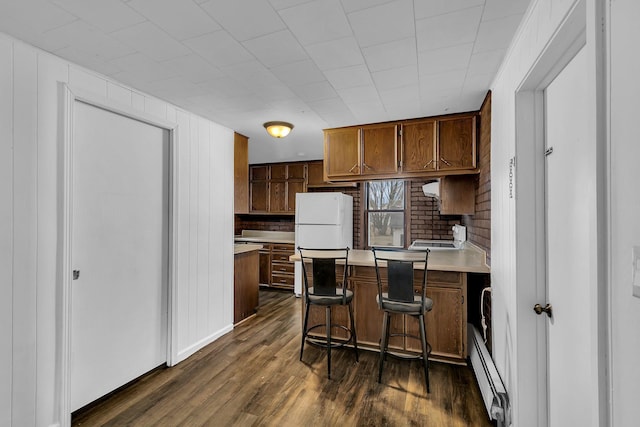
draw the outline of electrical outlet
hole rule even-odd
[[[632,249],[632,291],[634,296],[640,298],[640,246],[633,246]]]

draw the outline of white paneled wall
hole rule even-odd
[[[491,165],[492,205],[492,286],[493,358],[507,387],[513,409],[513,425],[546,425],[545,414],[541,414],[536,402],[544,396],[545,391],[536,389],[538,382],[537,372],[523,361],[525,354],[536,355],[535,336],[517,335],[524,321],[532,314],[531,308],[535,302],[535,289],[529,289],[518,282],[516,267],[516,202],[519,185],[523,184],[516,165],[515,180],[515,198],[509,198],[509,163],[511,158],[516,156],[516,92],[570,12],[581,0],[534,0],[493,84],[492,91],[492,160]],[[585,315],[585,326],[595,333],[590,317]],[[594,56],[595,46],[588,42],[587,47],[590,57]],[[589,7],[600,4],[600,0],[585,0]],[[594,31],[587,21],[587,31]],[[590,354],[582,357],[596,357]]]
[[[0,426],[46,426],[58,423],[61,416],[56,408],[60,350],[58,342],[61,315],[58,291],[58,222],[60,189],[59,185],[60,109],[58,82],[68,83],[70,87],[108,98],[123,105],[177,124],[176,188],[177,212],[176,292],[174,298],[173,338],[177,348],[176,363],[233,328],[233,131],[86,70],[0,34],[0,216],[0,338],[4,344],[0,348]]]

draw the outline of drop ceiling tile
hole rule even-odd
[[[296,6],[301,4],[310,2],[316,0],[269,0],[269,2],[275,10],[280,10],[285,9]]]
[[[73,47],[88,53],[92,53],[97,58],[103,61],[135,53],[134,49],[107,35],[91,25],[83,21],[78,20],[69,24],[47,31],[44,35],[44,43],[40,46],[49,51],[54,52],[67,47]]]
[[[292,88],[292,89],[303,101],[308,102],[332,98],[336,97],[337,95],[333,87],[326,81],[318,82]]]
[[[283,30],[249,40],[242,43],[245,47],[250,52],[263,63],[266,67],[271,68],[308,59],[306,52],[298,42],[288,30]]]
[[[417,64],[416,53],[416,39],[413,37],[368,47],[361,50],[371,72],[381,71],[388,69]]]
[[[229,76],[223,76],[225,77],[218,78],[199,84],[203,91],[204,92],[219,96],[224,98],[228,97],[247,96],[251,95],[252,92],[243,84]]]
[[[503,18],[481,22],[478,33],[474,49],[474,53],[498,49],[507,49],[511,41],[512,37],[520,23],[522,15],[513,15]]]
[[[17,1],[4,1],[0,2],[0,27],[2,31],[24,40],[32,42],[36,44],[44,40],[39,36],[48,30],[59,27],[77,20],[76,16],[46,1],[42,0],[34,4],[33,2]]]
[[[415,1],[414,4],[416,20],[446,14],[476,6],[482,6],[485,4],[485,0],[431,0],[429,1]]]
[[[52,0],[50,1],[83,20],[100,29],[108,33],[115,31],[137,24],[144,22],[146,19],[124,3],[120,1],[86,0]],[[37,14],[41,14],[44,12],[39,10]]]
[[[354,66],[331,70],[327,71],[324,73],[328,80],[336,90],[373,84],[368,68],[363,64]]]
[[[409,65],[409,66],[394,68],[387,70],[371,73],[376,86],[379,91],[392,89],[410,85],[418,86],[419,82],[418,69],[417,64]]]
[[[196,84],[180,76],[167,79],[154,82],[147,86],[147,89],[153,92],[155,96],[166,99],[173,100],[191,97],[202,93],[202,88]]]
[[[194,83],[200,83],[224,76],[222,71],[209,63],[201,57],[196,54],[190,54],[162,62],[162,65],[166,66],[166,68]]]
[[[112,33],[113,37],[130,46],[142,53],[157,61],[162,61],[189,54],[189,49],[169,36],[152,23],[148,22],[144,22]]]
[[[211,33],[184,41],[184,44],[191,48],[195,52],[201,56],[210,63],[220,68],[256,59],[243,46],[234,39],[224,30]]]
[[[420,83],[420,91],[423,97],[431,93],[446,90],[455,89],[459,91],[462,87],[466,76],[466,69],[459,70],[454,70],[443,73],[431,75],[423,78]]]
[[[475,7],[434,17],[422,19],[416,21],[416,35],[418,42],[418,51],[431,50],[473,42],[475,40],[482,15],[483,7]]]
[[[96,56],[93,52],[89,51],[80,50],[75,47],[68,47],[56,51],[55,54],[75,64],[81,64],[85,67],[105,75],[110,76],[119,72],[123,72],[121,68],[110,62],[103,60]]]
[[[232,35],[237,41],[243,41],[285,29],[286,27],[280,17],[267,0],[252,0],[249,6],[245,1],[212,0],[200,5],[209,15]]]
[[[177,76],[177,73],[140,53],[136,53],[109,61],[110,65],[117,67],[122,70],[122,73],[118,73],[118,75],[126,73],[127,77],[133,79],[142,81],[146,80],[150,82],[161,80]]]
[[[487,74],[483,75],[466,76],[463,86],[463,93],[470,91],[480,91],[486,93],[490,88],[490,86],[494,78],[495,74]]]
[[[344,9],[346,13],[349,13],[369,8],[390,2],[394,0],[342,0],[342,4]]]
[[[277,78],[289,87],[298,86],[311,83],[325,81],[325,77],[312,60],[306,60],[273,68],[271,71]]]
[[[274,75],[271,71],[266,68],[259,61],[255,60],[223,68],[223,70],[226,74],[241,83],[249,90],[257,96],[268,102],[293,98],[296,95]]]
[[[403,104],[412,104],[417,107],[420,102],[420,92],[413,86],[405,86],[389,90],[381,91],[379,95],[387,111],[389,106],[396,107]]]
[[[178,40],[183,40],[222,29],[220,25],[216,22],[208,15],[196,4],[188,1],[179,2],[175,1],[139,0],[131,0],[127,4],[149,20],[157,25],[174,38]]]
[[[527,9],[531,0],[486,0],[485,9],[483,20],[492,20],[513,15],[518,15],[522,16]]]
[[[307,52],[319,69],[323,71],[357,65],[365,63],[359,47],[356,41],[352,36],[346,38],[319,43],[312,45],[306,46]]]
[[[325,0],[306,3],[279,11],[280,15],[290,30],[303,46],[319,43],[342,38],[352,36],[352,30],[342,8],[339,0]]]
[[[473,43],[467,44],[429,51],[422,52],[418,53],[419,72],[421,79],[425,76],[441,73],[454,70],[465,69],[468,67],[473,47]]]
[[[371,85],[354,87],[342,89],[337,91],[339,95],[347,105],[368,102],[379,102],[380,98],[376,88],[373,84],[369,84]]]
[[[336,127],[356,124],[355,119],[350,109],[346,105],[340,97],[326,99],[310,102],[308,104],[316,113],[326,121],[329,127]]]
[[[369,102],[349,104],[347,105],[353,114],[357,124],[381,122],[389,120],[389,116],[381,102]]]
[[[487,51],[472,54],[469,66],[468,75],[477,75],[490,74],[495,75],[501,63],[506,51],[505,49],[499,49],[495,50]]]
[[[410,0],[397,0],[390,3],[386,3],[378,6],[351,13],[348,17],[359,45],[364,47],[386,43],[397,40],[415,36],[415,26],[413,12],[413,2]]]

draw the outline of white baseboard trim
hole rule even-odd
[[[175,365],[186,359],[198,351],[227,333],[233,330],[233,326],[234,325],[230,324],[208,336],[202,339],[188,347],[178,352],[177,357],[174,364]]]

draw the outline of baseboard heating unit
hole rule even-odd
[[[478,383],[479,387],[489,418],[496,421],[498,427],[506,426],[510,426],[509,413],[509,403],[506,390],[493,361],[486,347],[482,336],[476,327],[468,323],[469,339],[469,358]]]

